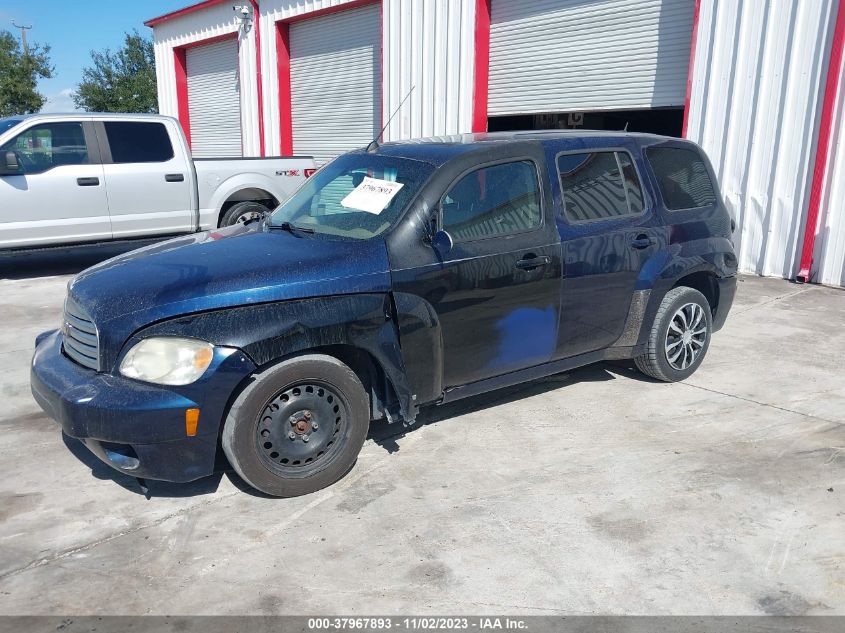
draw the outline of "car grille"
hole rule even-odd
[[[99,371],[99,343],[97,330],[93,322],[77,304],[68,298],[65,303],[65,307],[62,331],[63,335],[63,348],[66,355],[81,365]]]

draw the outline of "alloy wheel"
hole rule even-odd
[[[264,214],[260,212],[256,211],[247,211],[237,216],[234,223],[237,224],[243,224],[255,220],[261,219]]]
[[[685,370],[697,361],[703,350],[707,339],[707,323],[704,310],[699,304],[690,302],[680,307],[673,316],[668,327],[665,344],[665,352],[666,358],[671,367],[677,370]]]

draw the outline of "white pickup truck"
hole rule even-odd
[[[287,198],[315,169],[312,157],[193,159],[179,123],[170,116],[78,113],[61,115],[43,114],[0,119],[0,250],[6,251],[115,240],[161,237],[215,228],[249,220],[271,209]]]

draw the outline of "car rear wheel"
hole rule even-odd
[[[253,201],[243,201],[235,204],[226,211],[220,221],[220,227],[229,226],[240,224],[254,220],[260,219],[268,214],[268,208],[261,204]]]
[[[233,468],[249,485],[269,495],[281,497],[297,496],[317,491],[339,480],[352,468],[366,437],[369,425],[368,398],[358,377],[345,364],[330,356],[312,354],[292,358],[255,375],[254,379],[238,396],[230,409],[224,426],[222,440],[223,449]]]
[[[709,346],[712,329],[712,313],[709,303],[702,293],[690,287],[675,287],[666,294],[658,310],[648,339],[646,352],[634,359],[638,369],[650,377],[667,382],[673,382],[685,379],[697,370],[703,360]]]

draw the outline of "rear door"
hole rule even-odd
[[[193,231],[195,222],[191,186],[192,181],[187,156],[172,141],[165,123],[161,121],[106,120],[95,123],[103,156],[103,168],[108,197],[108,205],[114,238],[123,238],[148,235],[172,234]]]
[[[627,147],[558,153],[549,168],[556,167],[561,204],[558,220],[564,258],[560,322],[557,357],[568,357],[609,347],[622,335],[641,267],[656,252],[662,231],[651,202],[645,191],[631,151]]]
[[[0,153],[15,152],[21,169],[17,175],[0,175],[0,248],[27,247],[101,240],[111,238],[112,234],[105,187],[96,138],[90,122],[85,120],[58,120],[34,123],[3,144]]]

